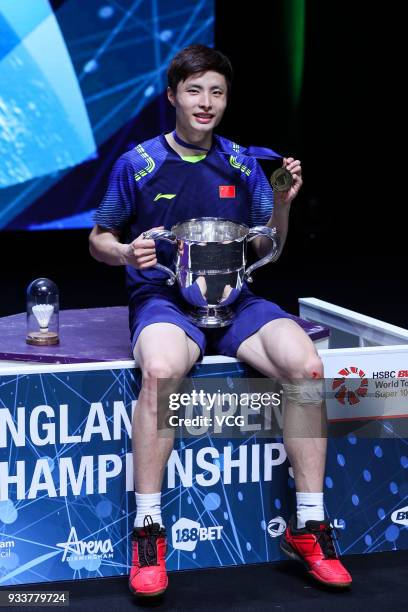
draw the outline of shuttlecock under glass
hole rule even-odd
[[[46,278],[40,278],[33,281],[27,289],[27,328],[26,343],[33,345],[54,345],[59,343],[59,295],[57,286],[54,282]]]

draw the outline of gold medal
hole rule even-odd
[[[273,172],[270,179],[271,184],[273,189],[278,192],[283,192],[288,191],[291,187],[293,183],[293,179],[292,175],[286,168],[280,167]]]

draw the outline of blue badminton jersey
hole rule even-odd
[[[198,217],[208,216],[225,218],[252,226],[266,224],[272,212],[273,204],[273,194],[272,189],[262,169],[256,159],[243,154],[239,145],[223,137],[214,135],[212,147],[202,160],[194,162],[187,161],[171,148],[163,134],[144,142],[120,157],[114,165],[105,197],[94,215],[94,222],[102,227],[121,232],[121,241],[129,243],[145,231],[158,226],[168,229],[179,222]],[[177,293],[177,286],[170,287],[165,284],[166,274],[160,270],[152,268],[141,270],[126,265],[126,282],[130,301],[154,294],[168,295]],[[159,262],[173,269],[174,247],[169,243],[158,240],[156,244],[157,257]]]

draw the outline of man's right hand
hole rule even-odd
[[[157,264],[155,241],[152,239],[143,239],[143,233],[129,244],[125,246],[125,258],[126,264],[134,267],[138,269],[145,269],[153,266]],[[147,231],[158,230],[163,230],[165,226],[159,226]]]

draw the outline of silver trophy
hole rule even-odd
[[[183,298],[193,307],[189,313],[191,320],[200,327],[215,328],[228,326],[235,315],[229,306],[239,297],[244,281],[252,282],[251,273],[261,266],[276,259],[279,252],[279,245],[276,229],[263,226],[251,227],[225,219],[214,217],[202,217],[178,223],[169,230],[153,230],[144,232],[143,238],[168,241],[175,246],[175,273],[167,267],[159,263],[154,266],[168,274],[167,284],[173,285],[176,279]],[[246,269],[247,255],[247,244],[257,236],[267,236],[271,241],[271,249],[269,253]]]

